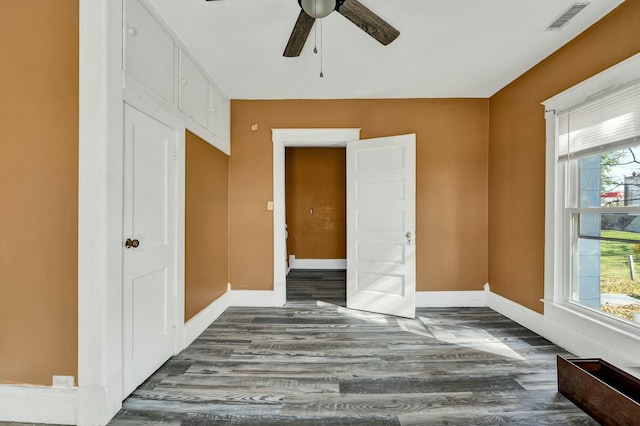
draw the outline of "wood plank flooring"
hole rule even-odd
[[[528,330],[487,308],[418,309],[418,317],[412,320],[345,309],[344,301],[344,271],[293,271],[288,282],[288,304],[283,308],[229,308],[189,348],[171,359],[127,399],[111,425],[155,424],[184,425],[208,424],[263,425],[592,425],[597,423],[557,392],[555,356],[566,352]],[[342,290],[329,289],[341,285]]]
[[[299,304],[311,304],[315,305],[318,301],[346,307],[346,270],[291,270],[287,277],[286,283],[287,289],[287,298],[288,306],[293,306]]]

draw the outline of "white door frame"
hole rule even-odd
[[[286,220],[285,195],[285,147],[346,147],[347,141],[360,140],[360,128],[354,128],[296,129],[291,127],[290,129],[272,129],[273,155],[273,188],[274,206],[273,213],[274,249],[273,253],[274,267],[274,306],[283,306],[286,302],[286,260],[287,256],[286,249],[285,224]]]
[[[185,178],[185,124],[168,112],[159,109],[146,99],[125,94],[122,89],[122,1],[97,2],[90,0],[80,0],[80,63],[79,102],[80,106],[79,129],[78,272],[78,394],[74,404],[77,408],[75,422],[79,424],[106,424],[122,406],[122,225],[124,114],[123,100],[177,131],[176,192],[176,246],[177,326],[175,353],[183,349],[184,313],[184,224]]]

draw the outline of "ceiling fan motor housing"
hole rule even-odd
[[[338,0],[298,0],[300,6],[307,14],[313,18],[321,19],[329,15],[333,11],[338,9],[339,5],[345,0],[340,1]]]

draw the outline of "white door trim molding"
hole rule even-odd
[[[78,424],[106,424],[122,407],[122,253],[123,143],[124,99],[122,85],[122,33],[123,5],[121,1],[107,2],[80,0],[79,103],[79,148],[78,255],[78,384],[75,408]],[[178,132],[176,172],[177,258],[176,272],[178,293],[175,354],[184,348],[184,284],[183,280],[184,248],[184,200],[185,146],[184,123],[170,111],[160,110],[147,102],[137,107]]]
[[[106,424],[122,405],[122,263],[121,248],[122,226],[122,198],[123,112],[121,54],[122,38],[122,2],[96,2],[92,0],[80,0],[79,99],[79,158],[78,243],[78,389],[77,422],[81,424]]]
[[[274,295],[273,306],[283,306],[286,302],[286,259],[287,255],[286,250],[285,223],[286,219],[285,210],[285,147],[345,147],[348,141],[360,139],[360,128],[295,129],[272,129],[273,155],[273,186],[274,208],[273,212],[274,224]]]

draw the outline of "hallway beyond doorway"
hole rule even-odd
[[[339,306],[346,307],[346,270],[315,270],[292,269],[287,276],[286,282],[287,288],[287,306],[303,304],[310,304],[315,305],[319,302],[328,303]]]

